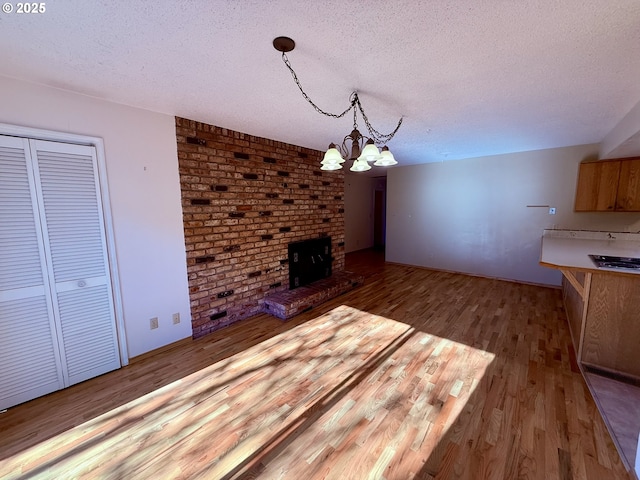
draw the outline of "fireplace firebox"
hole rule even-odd
[[[301,241],[293,242],[288,244],[289,276],[289,286],[290,290],[306,285],[320,279],[330,277],[332,272],[331,237],[322,237]]]

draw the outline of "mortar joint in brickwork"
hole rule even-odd
[[[284,258],[288,242],[326,234],[337,240],[344,238],[344,211],[340,212],[344,190],[344,172],[332,172],[327,178],[318,168],[322,153],[209,125],[191,120],[176,117],[176,138],[183,209],[185,244],[193,333],[194,337],[204,335],[259,312],[267,293],[286,291],[288,284],[288,260]],[[334,273],[344,268],[344,241],[342,247],[334,252]],[[330,216],[316,205],[320,198],[330,211]],[[288,203],[271,201],[285,195]],[[246,217],[230,215],[246,213]],[[213,198],[202,198],[208,194]]]

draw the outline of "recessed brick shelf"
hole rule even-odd
[[[335,272],[331,277],[317,281],[305,286],[291,290],[280,291],[266,296],[262,308],[263,312],[270,314],[282,320],[287,320],[302,312],[306,311],[355,288],[364,283],[364,276],[355,274],[347,271]]]

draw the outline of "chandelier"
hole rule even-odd
[[[282,60],[289,70],[304,99],[319,113],[334,118],[341,118],[353,110],[353,129],[351,133],[345,136],[340,144],[330,144],[321,162],[321,170],[336,170],[341,169],[344,163],[348,160],[353,162],[350,171],[361,172],[372,169],[370,162],[375,166],[392,166],[398,163],[386,145],[394,136],[402,124],[402,117],[398,122],[394,130],[388,134],[382,134],[371,125],[365,113],[359,98],[357,91],[352,92],[349,99],[350,103],[349,107],[339,114],[330,113],[323,110],[316,105],[304,91],[300,82],[285,53],[292,51],[296,43],[288,37],[278,37],[273,40],[273,47],[282,53]],[[369,136],[362,135],[358,129],[357,118],[358,110],[361,115],[368,131]],[[383,144],[381,151],[375,144]]]

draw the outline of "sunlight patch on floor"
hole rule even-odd
[[[451,427],[473,393],[495,355],[414,329],[409,325],[343,305],[328,312],[78,426],[1,462],[0,476],[19,478],[24,472],[35,478],[101,477],[106,478],[168,478],[178,476],[218,478],[259,467],[266,472],[289,472],[295,462],[314,468],[328,454],[353,454],[353,463],[368,450],[361,468],[382,473],[391,466],[401,468],[403,449],[417,451],[425,460],[437,445],[432,441]],[[193,471],[191,465],[204,465],[205,470]]]

